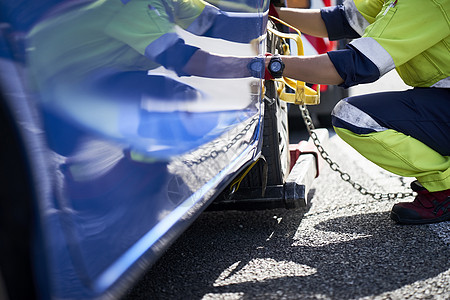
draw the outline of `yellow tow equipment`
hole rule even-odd
[[[280,99],[286,102],[298,105],[316,105],[320,103],[320,86],[317,84],[317,91],[305,85],[305,82],[296,80],[283,76],[282,78],[274,79],[278,83],[277,91]],[[287,26],[297,33],[283,33],[268,27],[268,31],[277,36],[283,39],[291,39],[296,42],[297,50],[297,55],[302,56],[304,55],[303,43],[301,39],[301,33],[298,29],[275,17],[269,16],[274,20],[282,24]],[[285,43],[284,51],[284,55],[289,55],[290,53],[289,47]],[[286,86],[287,86],[296,92],[293,93],[286,91]]]

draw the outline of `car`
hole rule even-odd
[[[227,17],[245,16],[248,27],[243,30],[216,29],[197,33],[192,27],[186,30],[186,19],[178,18],[181,25],[173,26],[177,5],[189,2],[124,0],[120,1],[6,0],[0,3],[0,135],[2,146],[0,156],[0,298],[21,299],[89,299],[120,298],[205,209],[264,209],[277,207],[294,208],[306,205],[308,185],[317,175],[316,155],[299,155],[299,147],[293,149],[289,143],[287,104],[279,98],[279,83],[251,77],[224,79],[182,75],[153,61],[127,60],[127,70],[139,70],[139,74],[123,77],[101,77],[113,68],[106,63],[124,59],[128,52],[109,52],[116,42],[106,39],[94,40],[95,34],[119,34],[130,23],[140,24],[138,16],[124,19],[117,15],[107,15],[113,9],[131,8],[135,3],[144,2],[146,16],[167,18],[154,24],[165,36],[181,38],[184,44],[225,55],[258,56],[267,52],[284,54],[286,41],[275,34],[278,28],[268,17],[269,2],[246,0],[212,1],[208,9]],[[168,65],[176,65],[183,55],[173,52],[165,58]],[[141,79],[148,83],[145,93],[134,93],[143,87]],[[163,38],[159,46],[167,47],[173,40]],[[100,24],[107,17],[108,29]],[[255,32],[251,38],[240,33]],[[164,21],[170,35],[165,35]]]

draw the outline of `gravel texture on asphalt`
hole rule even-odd
[[[328,167],[324,165],[309,192],[310,204],[306,209],[288,210],[205,212],[178,240],[146,275],[138,285],[127,293],[126,299],[450,299],[450,222],[430,225],[408,226],[395,224],[389,217],[389,211],[396,200],[376,200],[360,194]],[[352,178],[370,191],[381,192],[410,192],[409,183],[413,180],[388,173],[369,162],[334,135],[327,146],[330,155]],[[401,201],[413,201],[409,198]]]

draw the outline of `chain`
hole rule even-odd
[[[367,195],[371,196],[374,200],[386,200],[401,199],[412,196],[415,196],[415,193],[411,192],[407,193],[400,192],[392,193],[375,193],[369,191],[358,183],[352,180],[350,175],[346,172],[342,171],[338,164],[330,159],[329,155],[324,149],[321,144],[319,139],[314,131],[315,128],[308,110],[307,111],[306,105],[299,105],[300,110],[301,114],[310,136],[312,138],[313,142],[321,156],[329,165],[332,170],[340,174],[341,179],[346,182],[347,182],[355,189],[363,195]]]
[[[208,154],[204,155],[202,155],[194,161],[195,160],[186,160],[185,163],[188,167],[192,167],[194,165],[199,165],[209,159],[215,159],[221,154],[225,153],[238,142],[242,140],[242,139],[247,133],[251,128],[254,123],[259,120],[259,116],[253,117],[250,121],[240,132],[233,136],[233,138],[228,144],[224,145],[219,145],[219,149],[214,149],[214,146],[218,146],[217,145],[213,145],[212,149],[207,149]]]

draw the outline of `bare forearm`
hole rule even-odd
[[[313,36],[320,37],[328,37],[327,28],[326,30],[325,24],[318,9],[305,9],[291,8],[279,7],[281,8],[276,8],[280,18],[284,21],[298,29],[302,32]]]
[[[325,84],[336,85],[341,84],[343,80],[336,70],[328,55],[322,54],[323,55],[309,56],[282,56],[282,59],[285,64],[283,76],[289,77],[294,79],[311,83]],[[267,65],[270,58],[266,59]]]
[[[251,76],[247,66],[254,57],[244,57],[222,56],[209,53],[202,50],[198,50],[184,67],[184,71],[191,75],[212,78],[241,78]],[[342,83],[343,79],[339,75],[327,54],[312,56],[281,56],[285,66],[283,76],[310,83],[329,84],[336,85]],[[266,67],[270,60],[270,56],[265,58]]]
[[[188,62],[183,69],[188,74],[196,76],[212,78],[237,78],[250,77],[250,72],[246,67],[253,57],[241,57],[225,56],[214,54],[201,50],[197,50]]]

